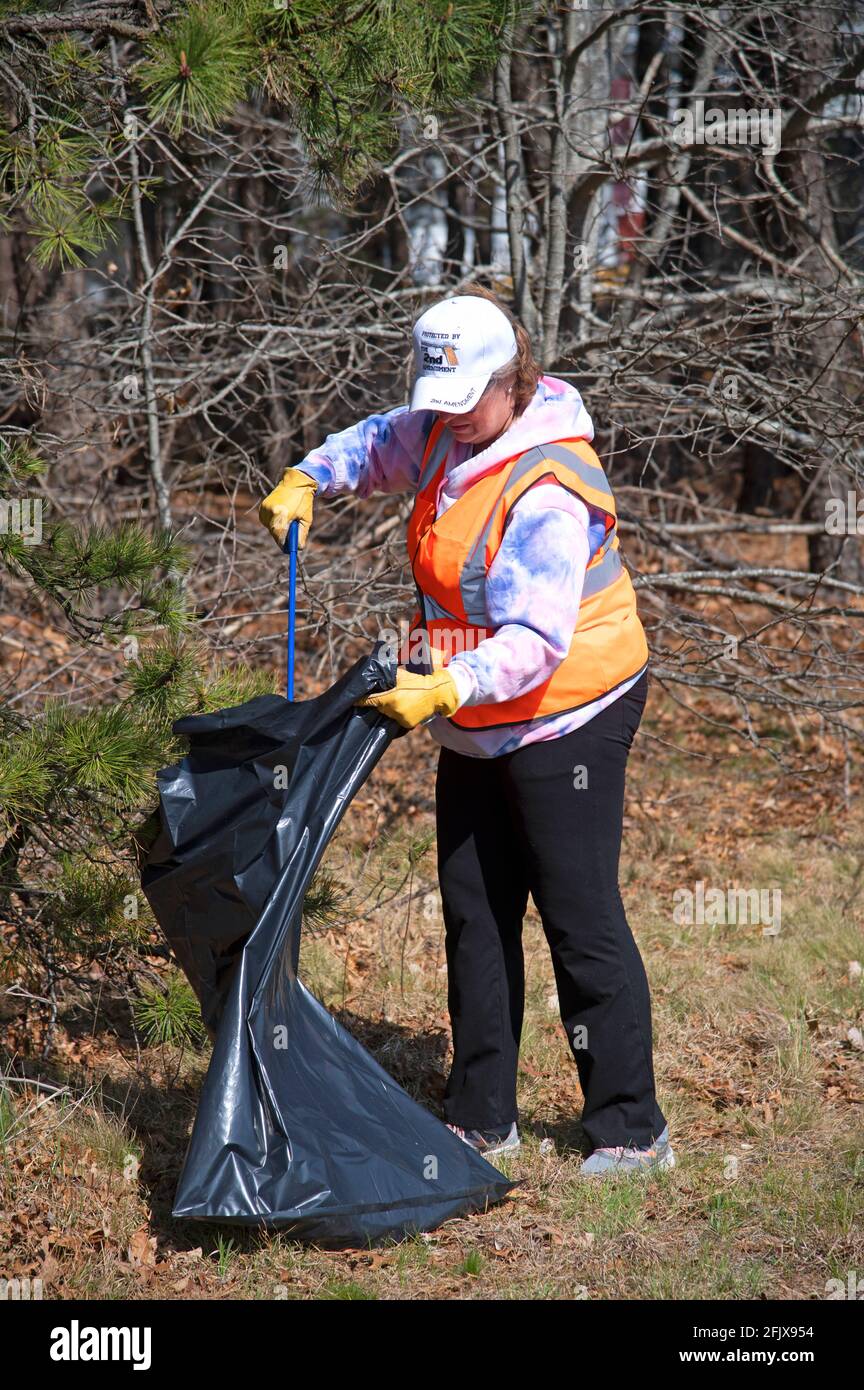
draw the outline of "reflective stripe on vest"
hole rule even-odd
[[[617,579],[621,570],[621,562],[616,550],[614,560],[609,553],[616,543],[617,531],[613,494],[601,467],[592,467],[571,450],[557,443],[529,449],[518,458],[507,479],[506,490],[509,491],[540,463],[550,460],[563,465],[571,473],[576,484],[583,483],[609,498],[612,505],[613,524],[602,544],[591,558],[583,587],[583,597],[589,597]],[[485,584],[487,571],[486,558],[488,541],[495,521],[494,508],[462,571],[460,579],[460,589],[465,614],[469,622],[481,626],[486,623]],[[441,457],[441,440],[447,432],[443,431],[429,457]]]
[[[422,492],[429,484],[433,476],[446,460],[451,440],[449,432],[434,425],[427,439],[426,456],[421,466],[421,470],[417,485],[417,493]]]

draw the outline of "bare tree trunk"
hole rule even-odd
[[[813,385],[814,400],[823,395],[841,409],[845,401],[851,404],[860,388],[862,349],[859,309],[853,297],[856,286],[860,297],[862,277],[845,265],[840,256],[823,148],[806,138],[790,162],[794,190],[782,189],[792,225],[792,240],[802,269],[825,291],[849,295],[850,313],[837,312],[808,343],[814,366]],[[801,513],[805,520],[825,524],[831,498],[846,502],[848,494],[861,495],[864,480],[859,469],[850,468],[843,441],[836,445],[826,438],[824,458],[806,490]],[[812,111],[812,99],[822,85],[833,58],[835,36],[840,29],[840,7],[835,2],[820,11],[815,23],[795,18],[793,29],[812,61],[800,73],[799,110]],[[854,584],[864,581],[864,552],[852,517],[853,534],[838,536],[824,529],[808,537],[810,569],[818,574],[831,569],[836,576]]]

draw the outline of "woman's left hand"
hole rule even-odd
[[[450,716],[459,708],[460,698],[455,680],[444,668],[428,675],[411,672],[400,666],[397,670],[397,684],[393,689],[368,696],[356,702],[360,706],[374,709],[396,720],[403,728],[412,729],[436,715]]]

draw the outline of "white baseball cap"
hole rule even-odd
[[[410,403],[411,411],[427,409],[455,414],[465,413],[473,409],[486,387],[493,372],[509,363],[517,353],[516,337],[509,319],[496,305],[478,296],[463,295],[449,298],[433,306],[418,319],[413,330],[413,344],[415,357],[415,377]]]

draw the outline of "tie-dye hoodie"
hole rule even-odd
[[[606,535],[603,518],[557,483],[540,482],[529,488],[512,509],[501,545],[487,574],[486,593],[488,625],[495,632],[472,650],[455,656],[449,666],[460,694],[460,705],[494,703],[517,697],[545,681],[566,656],[577,620],[586,566]],[[415,490],[434,413],[400,408],[370,417],[328,438],[296,466],[316,479],[323,496],[352,491],[361,496]],[[470,444],[452,439],[438,500],[439,515],[501,460],[535,446],[567,438],[593,439],[593,424],[575,387],[545,375],[525,411],[501,437],[472,457]],[[442,717],[427,726],[437,742],[471,756],[497,756],[532,742],[558,737],[582,725],[634,684],[637,677],[582,709],[496,729],[464,731]]]

